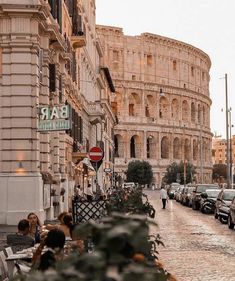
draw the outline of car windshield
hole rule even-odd
[[[202,186],[198,186],[196,192],[200,192],[198,193],[204,192],[208,189],[215,189],[219,187],[214,185],[209,186],[211,185],[206,186],[208,185],[200,185]]]
[[[227,193],[225,190],[223,197],[224,200],[227,201],[232,201],[235,196],[235,190],[231,191],[227,191]]]
[[[213,198],[217,198],[218,194],[219,194],[220,190],[206,190],[206,192],[208,196],[208,197]]]

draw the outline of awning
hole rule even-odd
[[[89,158],[85,157],[84,159],[79,162],[76,166],[78,169],[82,169],[82,166],[85,165],[87,166],[88,170],[88,175],[91,176],[95,176],[96,174],[96,172],[94,168],[91,163]]]

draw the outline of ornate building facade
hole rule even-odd
[[[115,97],[112,101],[112,107],[118,123],[115,127],[115,171],[122,175],[131,160],[140,159],[149,161],[153,168],[155,184],[160,184],[168,165],[175,161],[188,161],[196,167],[196,174],[195,181],[200,182],[211,182],[212,167],[211,152],[212,135],[210,129],[210,111],[211,101],[209,93],[209,72],[211,64],[210,58],[202,51],[188,44],[172,39],[148,33],[144,33],[139,36],[125,36],[121,28],[106,26],[97,26],[97,32],[100,36],[105,55],[105,62],[110,68],[116,89]]]
[[[36,212],[42,220],[52,218],[61,211],[69,209],[75,183],[83,187],[90,183],[111,184],[110,177],[103,172],[102,166],[95,176],[94,171],[88,160],[89,149],[93,146],[101,146],[109,151],[104,154],[103,167],[113,169],[113,162],[110,150],[113,149],[112,131],[115,121],[110,102],[111,93],[115,91],[109,71],[103,61],[103,51],[96,34],[95,25],[95,0],[0,0],[0,195],[0,224],[15,224],[22,218],[26,217],[29,212]]]

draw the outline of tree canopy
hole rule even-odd
[[[214,164],[213,166],[213,170],[212,177],[214,180],[218,180],[222,178],[226,179],[227,177],[227,165],[225,164]]]
[[[132,161],[128,164],[128,168],[126,173],[127,181],[130,182],[134,182],[140,184],[151,184],[153,179],[153,176],[152,167],[147,161],[143,161],[137,160],[136,161]]]
[[[167,167],[165,177],[164,175],[163,181],[168,184],[170,184],[173,182],[179,182],[180,184],[184,184],[184,164],[182,160],[179,164],[175,162],[174,162]],[[186,183],[192,183],[194,178],[195,171],[195,167],[188,162],[186,164]]]

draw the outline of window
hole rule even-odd
[[[173,70],[176,71],[177,69],[177,63],[175,59],[173,62]]]
[[[135,81],[136,79],[136,75],[132,75],[132,80]]]
[[[43,49],[40,49],[38,54],[38,58],[39,62],[38,60],[39,70],[39,83],[42,83],[43,81]]]
[[[153,56],[151,55],[147,55],[147,66],[152,66],[153,62]]]
[[[191,76],[194,77],[194,67],[192,65],[191,70]]]
[[[205,72],[202,72],[202,81],[206,80],[205,79]]]
[[[134,116],[134,104],[129,104],[129,116]]]
[[[55,64],[49,64],[49,88],[50,92],[55,92],[56,90],[56,68]]]

